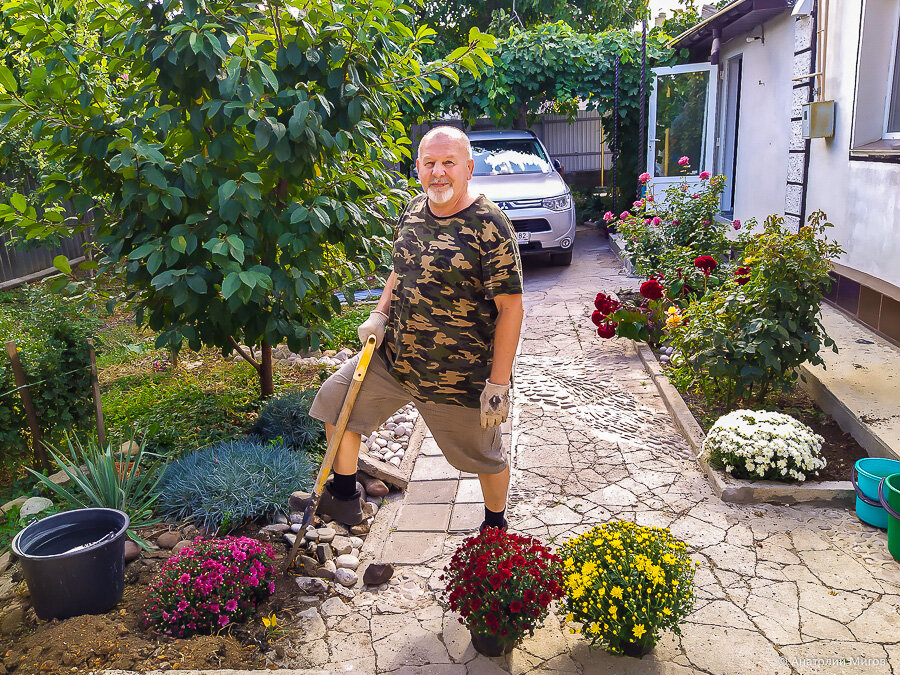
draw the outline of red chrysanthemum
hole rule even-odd
[[[597,333],[599,336],[606,339],[614,337],[615,335],[616,328],[618,324],[615,322],[606,322],[598,326]]]
[[[521,613],[523,608],[523,604],[518,601],[514,601],[510,603],[510,611],[513,613]]]
[[[658,300],[662,298],[664,294],[664,290],[661,284],[654,278],[652,278],[647,281],[643,282],[640,287],[640,294],[644,297],[650,300]]]
[[[694,260],[694,266],[702,271],[705,276],[709,276],[711,272],[715,270],[718,266],[718,264],[715,259],[708,255],[701,255]]]

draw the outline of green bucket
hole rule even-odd
[[[900,473],[896,473],[881,479],[878,490],[879,501],[889,516],[887,532],[888,536],[888,550],[896,560],[900,561]],[[885,494],[885,486],[887,486],[887,494]]]

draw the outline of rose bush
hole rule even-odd
[[[246,537],[227,537],[220,539],[195,539],[193,543],[168,559],[150,585],[146,608],[142,616],[142,626],[167,636],[188,637],[198,633],[211,633],[231,624],[245,620],[255,609],[258,603],[266,599],[274,592],[275,584],[274,552],[270,546]]]
[[[802,423],[788,415],[775,412],[740,409],[719,417],[704,441],[702,451],[711,465],[739,478],[803,481],[826,466],[826,459],[819,457],[823,438]]]
[[[636,656],[655,645],[660,631],[668,629],[680,634],[679,621],[690,613],[694,598],[693,591],[694,565],[687,553],[685,544],[663,528],[639,526],[625,521],[612,521],[569,540],[560,548],[559,555],[563,560],[565,577],[567,620],[579,623],[572,631],[583,633],[593,646],[604,645],[609,652]]]
[[[506,647],[517,644],[527,635],[533,635],[534,629],[546,617],[551,602],[564,594],[561,561],[536,539],[513,534],[494,528],[487,528],[477,536],[466,539],[456,551],[441,577],[447,583],[441,603],[460,614],[460,622],[465,624],[472,633],[496,636],[500,645]]]

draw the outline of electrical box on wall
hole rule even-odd
[[[835,101],[823,101],[809,103],[802,105],[802,136],[807,139],[812,138],[831,138],[834,134],[835,110]]]

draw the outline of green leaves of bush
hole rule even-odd
[[[685,323],[675,333],[675,345],[684,360],[680,368],[709,400],[723,400],[729,405],[739,398],[762,402],[769,392],[790,387],[797,379],[796,367],[802,363],[823,364],[819,351],[822,346],[838,350],[817,317],[822,298],[830,283],[829,263],[843,252],[837,243],[827,241],[825,215],[820,210],[810,216],[808,225],[793,233],[784,228],[784,218],[769,216],[761,234],[741,237],[744,251],[740,264],[750,268],[749,281],[742,285],[733,278],[688,306],[684,313]]]

